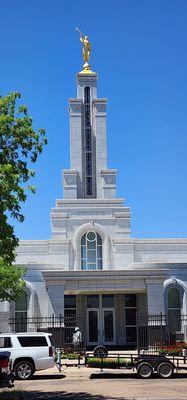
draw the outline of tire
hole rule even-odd
[[[96,346],[93,351],[94,358],[95,357],[107,357],[108,353],[108,351],[106,347],[104,346]]]
[[[139,364],[137,368],[137,373],[140,378],[142,378],[147,379],[151,377],[153,373],[153,369],[151,365],[150,364],[146,362],[143,362]]]
[[[173,365],[167,362],[164,362],[160,364],[159,365],[157,369],[157,372],[160,377],[163,378],[169,378],[173,375],[173,371],[174,369]]]
[[[26,360],[24,362],[24,360],[17,363],[14,368],[14,371],[16,379],[22,380],[26,380],[31,379],[34,373],[35,372],[34,367],[32,363]]]

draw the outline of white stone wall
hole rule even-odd
[[[70,169],[63,171],[63,179],[64,199],[56,200],[56,205],[51,211],[51,222],[52,238],[48,240],[21,241],[17,253],[16,264],[27,266],[27,277],[28,289],[32,294],[29,307],[29,315],[46,315],[63,313],[63,293],[75,293],[84,295],[90,292],[113,292],[118,294],[128,292],[138,293],[140,297],[138,304],[141,310],[146,309],[150,313],[164,313],[165,309],[164,296],[164,282],[173,277],[184,284],[186,294],[187,270],[187,239],[138,239],[130,237],[130,209],[123,204],[123,199],[116,199],[116,170],[107,168],[106,117],[106,99],[97,99],[97,74],[89,75],[77,74],[77,98],[69,100],[70,126]],[[83,161],[83,104],[84,86],[90,86],[91,92],[93,134],[96,141],[96,154],[92,154],[96,162],[96,189],[97,199],[85,199],[83,184],[84,180]],[[89,230],[93,230],[101,235],[103,242],[103,271],[80,271],[80,244],[82,235]],[[10,312],[5,304],[1,306],[1,312]],[[80,299],[79,308],[84,307]],[[118,336],[122,338],[122,331]]]

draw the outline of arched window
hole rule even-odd
[[[15,330],[16,332],[20,332],[27,331],[27,318],[28,300],[28,296],[26,292],[24,290],[20,297],[19,296],[15,302]]]
[[[82,236],[81,243],[81,269],[84,270],[93,270],[102,269],[102,240],[100,235],[94,232],[89,231]]]
[[[168,291],[168,313],[169,325],[171,332],[174,332],[182,330],[181,329],[181,310],[182,306],[181,297],[181,293],[178,287],[170,287]]]

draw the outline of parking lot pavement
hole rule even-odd
[[[82,367],[79,369],[75,367],[69,367],[60,372],[55,368],[41,372],[37,372],[34,376],[32,380],[23,382],[21,381],[15,381],[15,388],[19,390],[23,390],[25,400],[59,400],[63,399],[70,400],[120,400],[124,399],[129,400],[183,400],[187,400],[187,373],[175,374],[173,378],[169,380],[160,379],[156,375],[151,379],[146,380],[138,379],[134,373],[130,371],[126,372],[120,371],[111,372],[111,370],[105,370],[101,374],[99,369],[95,369]]]

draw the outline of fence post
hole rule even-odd
[[[137,332],[137,345],[138,355],[140,355],[140,342],[139,327],[139,317],[137,313],[136,318]]]
[[[103,373],[103,355],[101,358],[101,370]]]
[[[163,343],[163,333],[162,322],[163,324],[162,311],[160,314],[160,324],[161,322],[160,329],[161,343],[161,347]]]
[[[59,319],[59,326],[60,330],[59,328],[60,336],[60,341],[59,342],[60,346],[60,350],[61,352],[62,344],[62,328],[61,330],[62,326],[62,316],[60,312]]]
[[[61,350],[57,352],[57,363],[59,371],[60,373],[61,371],[61,365],[62,367],[61,360]]]

